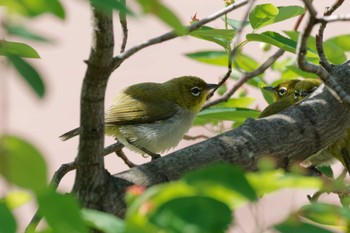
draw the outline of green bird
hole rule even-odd
[[[272,92],[273,92],[275,98],[275,102],[266,107],[260,114],[258,118],[266,117],[271,115],[276,114],[286,109],[296,103],[300,101],[310,94],[315,90],[321,85],[321,81],[316,79],[307,79],[303,80],[290,80],[283,82],[278,85],[274,87],[268,86],[263,88]],[[336,160],[340,161],[350,174],[350,128],[345,133],[334,142],[318,152],[312,155],[301,163],[307,166],[311,166],[315,167],[320,166],[326,166],[330,165],[336,161]]]

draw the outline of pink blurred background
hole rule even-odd
[[[44,155],[48,165],[50,177],[61,164],[73,161],[77,151],[78,138],[63,142],[58,139],[59,135],[79,125],[79,105],[80,89],[86,66],[83,61],[89,54],[91,37],[90,12],[86,1],[80,0],[62,0],[68,18],[62,22],[51,16],[44,16],[30,23],[32,28],[56,40],[54,45],[46,45],[29,42],[39,53],[42,59],[31,61],[41,72],[44,77],[47,90],[44,100],[38,100],[24,82],[10,68],[1,72],[2,79],[0,84],[7,93],[3,95],[6,99],[1,100],[5,105],[0,114],[1,128],[12,134],[23,136],[37,146]],[[199,76],[209,82],[216,82],[226,71],[225,67],[210,66],[186,58],[183,54],[201,50],[220,49],[216,44],[189,37],[185,37],[169,41],[143,50],[130,58],[111,76],[106,95],[106,106],[110,105],[115,94],[124,87],[137,83],[147,81],[163,82],[171,78],[184,75],[192,75]],[[291,190],[284,190],[275,194],[267,195],[258,206],[241,208],[236,213],[238,226],[233,232],[253,232],[259,225],[260,229],[283,219],[290,212],[297,209],[301,204],[307,202],[306,194],[311,194],[312,190],[301,191]],[[169,28],[152,16],[146,16],[128,19],[129,37],[127,48],[144,41],[169,31]],[[201,19],[223,8],[224,2],[219,0],[213,1],[188,0],[184,1],[174,1],[166,0],[165,3],[187,24],[192,16],[197,12],[197,18]],[[15,210],[20,219],[21,230],[33,215],[34,207],[33,202]],[[115,156],[111,155],[105,158],[106,167],[113,174],[127,169],[123,162]],[[343,23],[333,23],[326,28],[326,38],[339,34],[349,33],[350,29]],[[260,63],[268,57],[262,53],[258,43],[252,43],[245,48],[245,52],[252,54]],[[259,31],[270,30],[292,30],[295,19],[264,28]],[[71,189],[74,179],[74,172],[70,172],[62,181],[59,190],[65,192]],[[121,42],[120,26],[116,16],[114,24],[117,55]],[[261,94],[257,91],[249,91],[258,100],[252,107],[259,105],[261,110],[266,104]],[[128,151],[125,151],[133,162],[142,163],[150,161]],[[190,131],[189,135],[203,134],[211,136],[211,132],[202,128],[195,128]],[[245,7],[229,14],[230,18],[241,20]],[[331,5],[334,1],[317,1],[317,8],[321,14],[325,6]],[[350,9],[350,3],[346,1],[336,13],[348,13]],[[0,194],[6,193],[8,189],[15,189],[0,181]],[[222,28],[224,24],[220,19],[209,25]],[[195,143],[191,141],[182,141],[177,149]],[[281,1],[257,1],[257,4],[271,2],[278,5]],[[274,73],[269,73],[269,79],[273,80],[279,77]],[[114,142],[111,138],[106,138],[106,146]],[[301,5],[301,1],[287,1],[291,4],[297,4]],[[244,32],[252,32],[249,27]]]

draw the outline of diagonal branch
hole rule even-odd
[[[160,43],[179,37],[174,31],[170,31],[170,32],[164,34],[160,36],[150,39],[135,46],[129,49],[113,58],[113,62],[111,68],[112,66],[113,71],[121,65],[121,63],[134,54],[139,51],[143,49],[152,45]],[[206,24],[222,16],[227,13],[243,6],[249,2],[249,0],[242,0],[230,5],[223,9],[209,16],[198,21],[187,27],[187,29],[188,33],[193,31]]]
[[[221,102],[227,101],[240,87],[250,79],[259,75],[266,71],[276,60],[284,54],[284,50],[280,49],[276,52],[270,57],[259,67],[255,70],[251,72],[243,74],[239,81],[234,85],[232,89],[231,89],[222,96],[219,98],[207,103],[203,106],[203,109],[209,108],[209,107]]]
[[[122,29],[123,36],[122,37],[122,42],[120,50],[120,53],[123,53],[125,50],[127,42],[128,36],[128,29],[127,24],[126,13],[122,11],[120,11],[119,14],[119,19]],[[120,3],[125,6],[126,6],[126,0],[120,0]]]
[[[326,21],[322,21],[319,30],[316,36],[316,46],[317,50],[320,60],[320,64],[328,71],[332,70],[332,66],[328,61],[325,55],[323,47],[323,37],[324,31],[326,27],[328,22]],[[324,13],[324,16],[330,16],[335,10],[341,6],[344,1],[345,0],[337,0],[331,7],[326,9]]]

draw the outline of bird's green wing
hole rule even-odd
[[[167,119],[175,114],[178,110],[177,106],[175,102],[165,97],[166,93],[163,93],[162,89],[160,89],[160,85],[155,83],[148,83],[148,85],[135,85],[128,88],[119,94],[115,99],[111,107],[108,108],[105,115],[105,121],[106,125],[120,125],[140,123],[151,123]]]

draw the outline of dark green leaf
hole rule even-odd
[[[295,53],[297,43],[296,42],[281,35],[275,32],[274,32],[268,31],[270,32],[266,32],[259,34],[255,33],[249,34],[246,35],[247,40],[250,41],[255,41],[268,43],[276,46],[286,51],[288,51],[294,53]]]
[[[17,56],[31,58],[40,58],[39,54],[31,47],[30,46],[23,43],[13,42],[2,40],[0,40],[0,55],[7,56]]]
[[[113,9],[118,11],[121,12],[128,14],[133,14],[129,8],[127,8],[127,6],[121,3],[120,0],[90,0],[90,1],[95,7],[100,9],[103,10],[108,10],[106,11]]]
[[[42,195],[38,198],[39,206],[39,213],[45,218],[49,225],[53,230],[55,232],[83,233],[87,233],[89,232],[83,220],[78,203],[72,196],[68,194],[64,195],[53,192],[48,192],[44,195]]]
[[[225,29],[217,29],[206,26],[203,26],[196,30],[190,33],[191,36],[201,39],[213,42],[221,46],[226,49],[227,49],[229,44],[231,43],[232,39],[234,36],[236,31],[232,29],[229,30]]]
[[[220,185],[224,187],[233,191],[237,192],[252,201],[257,200],[257,196],[255,191],[250,184],[246,178],[244,171],[238,168],[231,165],[214,165],[190,173],[183,178],[185,181],[191,185],[209,187],[212,185]]]
[[[333,179],[334,179],[334,174],[332,169],[331,166],[321,166],[316,168],[323,174]]]
[[[193,197],[182,197],[170,200],[159,207],[155,210],[150,218],[151,222],[172,232],[177,233],[189,232],[194,233],[210,233],[214,232],[218,233],[222,232],[223,233],[227,230],[229,225],[232,221],[231,211],[227,205],[213,198],[202,196],[195,196]]]
[[[293,221],[286,221],[286,222],[276,225],[275,228],[278,232],[283,233],[327,233],[332,233],[332,231],[330,231],[318,226],[310,224],[311,223],[305,223],[298,221],[299,222]]]
[[[17,137],[13,136],[2,136],[0,139],[0,173],[10,182],[21,187],[30,189],[37,193],[39,193],[45,190],[47,186],[47,170],[45,162],[40,152],[32,145],[26,141]]]
[[[44,96],[45,92],[45,86],[42,79],[40,75],[35,69],[34,67],[27,62],[21,58],[17,56],[8,56],[8,58],[9,62],[13,64],[13,65],[19,73],[39,97],[41,98]]]
[[[147,13],[151,13],[158,17],[161,20],[166,24],[175,30],[176,34],[183,35],[187,33],[187,29],[183,25],[177,16],[167,7],[158,0],[137,0],[137,1],[141,6],[142,7],[144,12]]]
[[[51,43],[53,42],[52,40],[48,38],[32,32],[22,25],[4,24],[6,25],[4,25],[8,34],[20,37],[31,40],[41,42]]]
[[[16,221],[13,215],[5,203],[1,202],[0,203],[0,232],[3,233],[16,233],[16,227],[17,229]]]
[[[251,11],[249,15],[249,19],[250,23],[253,28],[253,29],[257,29],[269,24],[270,21],[278,15],[279,11],[277,7],[276,7],[272,4],[259,4],[261,5],[256,5]]]
[[[10,0],[0,0],[0,5],[7,7],[10,12],[13,12],[21,14],[30,17],[35,17],[41,15],[45,13],[50,13],[62,19],[66,18],[65,17],[65,12],[63,7],[61,3],[57,0],[42,0],[30,1]]]
[[[83,219],[87,222],[88,226],[101,231],[105,233],[123,233],[124,231],[124,222],[113,215],[102,212],[96,210],[88,209],[83,209],[82,212]]]
[[[350,51],[350,34],[345,34],[347,35],[342,35],[334,37],[331,38],[325,41],[325,43],[330,42],[334,43],[336,45],[342,49],[342,50],[346,51]]]
[[[312,78],[317,78],[319,77],[315,74],[308,72],[303,71],[295,65],[290,65],[285,67],[286,69],[286,71],[291,71],[297,75],[297,77]]]
[[[241,121],[246,119],[247,118],[255,118],[259,115],[259,111],[253,110],[254,109],[243,108],[221,107],[212,107],[204,110],[199,113],[196,118],[194,122],[194,125],[202,125],[203,121],[208,123],[208,121],[220,121],[224,120],[233,121]]]

